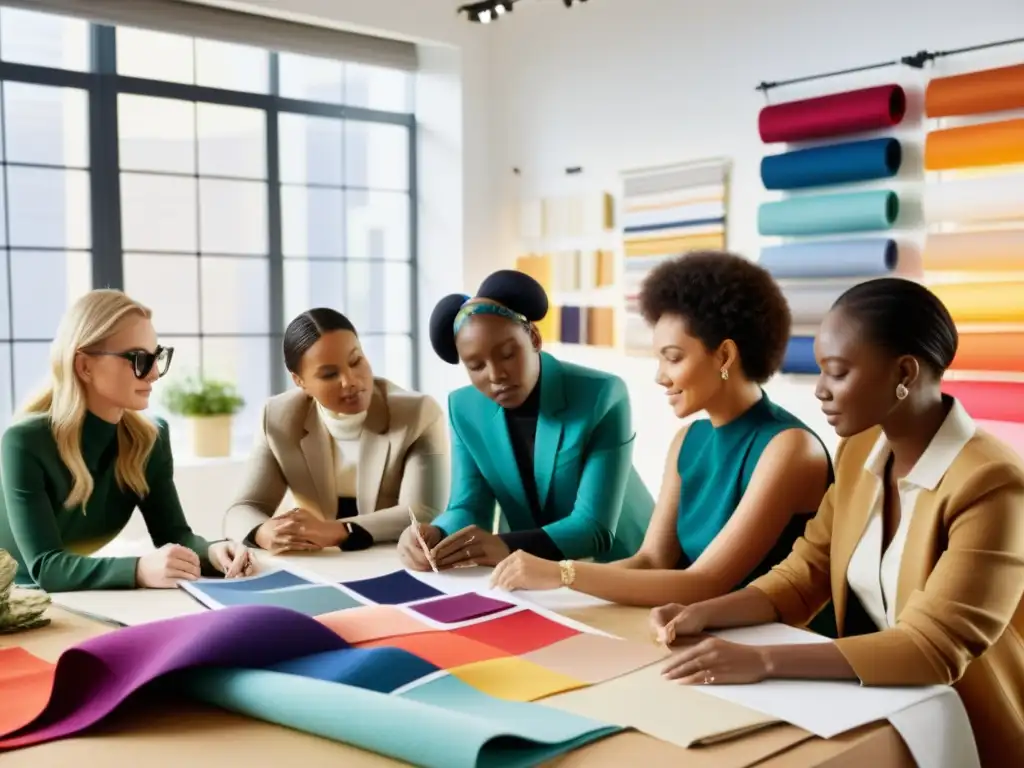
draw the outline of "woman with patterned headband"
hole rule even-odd
[[[430,336],[435,353],[448,364],[463,363],[473,383],[449,395],[449,415],[452,437],[453,481],[448,509],[430,524],[411,525],[400,538],[399,551],[406,567],[419,570],[474,565],[494,565],[518,549],[549,560],[582,559],[614,560],[630,556],[640,547],[653,507],[653,499],[632,466],[634,431],[625,383],[615,375],[562,362],[543,351],[535,323],[546,315],[549,302],[541,285],[523,273],[505,269],[486,278],[474,299],[453,293],[440,301],[431,315]],[[493,533],[496,509],[500,509],[501,533]]]

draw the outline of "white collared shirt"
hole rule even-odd
[[[954,400],[949,413],[927,448],[907,476],[897,481],[901,512],[899,524],[886,551],[882,554],[885,468],[891,453],[890,446],[884,434],[880,436],[867,460],[865,469],[876,477],[878,481],[871,512],[862,537],[850,560],[847,573],[848,583],[877,627],[882,630],[896,626],[895,606],[901,559],[918,497],[922,490],[934,490],[957,456],[975,434],[976,425],[958,401]]]

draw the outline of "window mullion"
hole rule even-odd
[[[124,274],[121,238],[121,208],[119,176],[117,94],[114,85],[116,70],[116,33],[113,27],[91,24],[92,66],[92,82],[89,92],[89,121],[92,245],[92,279],[94,288],[124,288]]]

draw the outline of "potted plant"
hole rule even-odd
[[[244,400],[238,393],[234,385],[229,382],[198,377],[191,377],[183,380],[169,382],[164,397],[165,404],[170,412],[185,417],[188,421],[191,433],[194,455],[201,457],[220,457],[230,455],[232,418],[245,404]]]

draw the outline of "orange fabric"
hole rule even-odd
[[[940,233],[930,234],[927,238],[923,255],[923,266],[926,271],[994,271],[1009,272],[1024,271],[1024,229],[1002,230],[997,229],[987,231]]]
[[[1010,372],[1024,372],[1024,331],[1011,333],[972,333],[960,335],[957,354],[951,368],[955,370],[963,370],[981,372],[989,371]]]
[[[1024,119],[1016,119],[934,131],[927,135],[925,147],[925,170],[947,170],[1024,163]]]
[[[1011,66],[934,79],[927,86],[925,97],[925,109],[927,117],[941,117],[976,114],[1024,108],[1024,64]]]
[[[53,685],[55,666],[18,647],[0,649],[0,737],[7,736],[34,721],[44,710],[49,700]]]
[[[397,648],[407,651],[440,668],[447,669],[508,656],[507,652],[480,641],[458,635],[453,632],[438,631],[390,638],[364,643],[357,643],[358,647],[368,648],[385,647]]]

